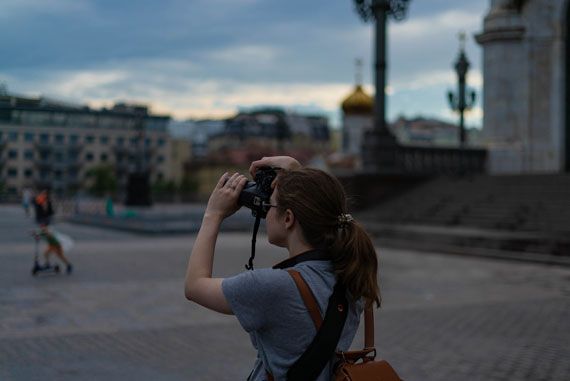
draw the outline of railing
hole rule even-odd
[[[413,146],[389,145],[379,146],[377,152],[370,153],[364,157],[364,169],[369,172],[396,174],[433,175],[459,175],[485,172],[486,166],[487,151],[485,149],[469,148],[449,148]]]
[[[411,146],[400,146],[397,151],[396,158],[396,166],[400,172],[405,173],[434,174],[453,174],[484,173],[486,166],[487,151],[484,149],[438,148]]]

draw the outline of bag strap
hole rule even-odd
[[[320,374],[335,352],[348,314],[348,304],[345,287],[339,282],[335,285],[332,295],[329,299],[324,321],[320,314],[318,305],[314,296],[309,287],[298,271],[289,269],[288,272],[293,279],[310,314],[317,329],[317,334],[307,349],[288,371],[287,376],[287,381],[302,381],[315,380]]]
[[[319,308],[315,298],[312,292],[298,271],[294,270],[287,270],[288,272],[295,282],[298,289],[315,325],[317,332],[320,328],[323,320],[319,311]],[[364,320],[365,324],[364,331],[364,348],[374,348],[374,320],[373,307],[365,308],[364,315]]]
[[[304,303],[309,312],[312,319],[317,330],[318,331],[322,325],[323,319],[320,313],[319,308],[314,295],[299,272],[295,270],[286,270],[293,279],[300,293]]]
[[[364,336],[365,349],[374,348],[374,320],[373,309],[371,305],[370,307],[366,308],[364,316],[365,319]]]

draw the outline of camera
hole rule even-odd
[[[269,209],[269,201],[273,190],[271,185],[277,174],[275,168],[269,167],[262,167],[257,170],[253,181],[248,181],[240,194],[238,200],[238,204],[246,207],[252,210],[252,214],[257,217],[265,218]]]

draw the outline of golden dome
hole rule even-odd
[[[341,107],[345,114],[372,114],[374,109],[374,100],[372,97],[365,93],[361,85],[357,85],[352,93],[342,102]]]

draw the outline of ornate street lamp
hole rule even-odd
[[[373,130],[368,133],[364,140],[363,153],[363,160],[364,166],[374,170],[379,170],[378,166],[389,167],[394,165],[395,155],[397,144],[395,137],[388,129],[386,124],[385,113],[386,61],[386,27],[388,15],[398,21],[405,18],[408,5],[410,0],[354,0],[356,10],[364,21],[376,20],[375,61],[375,113]]]
[[[466,88],[466,78],[470,65],[465,53],[465,33],[463,32],[459,34],[460,46],[460,50],[459,55],[454,67],[458,77],[458,91],[455,95],[452,91],[448,91],[448,98],[449,104],[452,110],[458,112],[460,117],[459,124],[459,142],[461,147],[465,147],[466,143],[466,135],[464,123],[464,113],[472,108],[476,100],[476,95],[475,91]]]
[[[387,17],[392,16],[395,20],[399,21],[405,18],[409,0],[354,0],[357,11],[364,21],[376,20],[376,46],[375,53],[376,57],[375,70],[375,121],[374,128],[378,130],[387,130],[385,119],[385,98],[386,76],[386,33]]]

